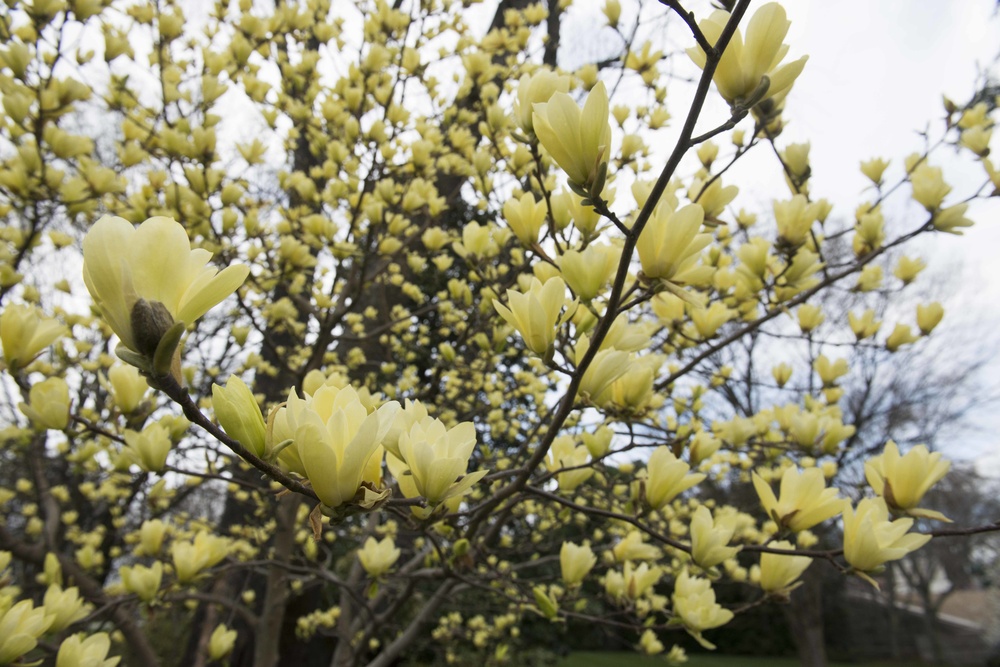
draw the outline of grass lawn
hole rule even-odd
[[[661,667],[665,664],[662,657],[648,657],[629,653],[607,652],[580,652],[569,656],[558,667],[651,667],[656,666]],[[794,658],[770,658],[710,655],[695,655],[688,658],[687,667],[798,667],[799,661]],[[930,667],[927,663],[901,662],[853,663],[837,663],[831,662],[828,667]]]

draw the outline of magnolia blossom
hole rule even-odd
[[[560,550],[560,565],[563,582],[570,587],[578,586],[584,580],[596,563],[597,559],[591,548],[588,544],[578,545],[572,542],[564,542]]]
[[[556,328],[562,308],[565,302],[565,283],[561,278],[555,277],[548,280],[544,283],[533,277],[529,290],[524,293],[508,289],[508,308],[495,299],[493,303],[498,313],[521,334],[529,350],[543,357],[556,338]]]
[[[555,92],[568,93],[571,81],[570,77],[558,74],[547,69],[539,69],[531,74],[525,74],[519,79],[514,107],[515,118],[522,130],[530,135],[534,133],[533,115],[534,111],[534,104],[547,102]]]
[[[607,162],[611,146],[611,130],[609,120],[609,103],[608,94],[603,82],[599,82],[590,92],[582,109],[566,93],[554,92],[546,103],[534,103],[533,128],[541,144],[568,176],[570,183],[588,192],[596,185],[603,186],[597,183],[602,164]]]
[[[234,647],[237,636],[237,631],[229,629],[226,625],[222,624],[217,626],[210,637],[208,649],[208,653],[211,660],[216,661],[220,660],[231,653]]]
[[[83,275],[86,286],[107,322],[126,348],[137,354],[152,358],[163,336],[177,322],[192,323],[236,290],[249,274],[248,266],[234,265],[220,271],[208,265],[212,253],[203,249],[192,249],[187,233],[179,223],[168,217],[152,217],[136,228],[124,218],[105,216],[96,222],[83,241],[84,261]]]
[[[885,562],[902,558],[925,544],[931,539],[931,535],[907,533],[913,524],[914,519],[906,518],[890,521],[886,502],[881,498],[868,498],[860,500],[855,510],[849,508],[844,511],[844,557],[853,568],[862,573],[879,571]]]
[[[124,586],[126,590],[137,595],[143,602],[151,602],[156,596],[161,586],[163,571],[163,563],[156,560],[151,567],[138,564],[130,566],[122,566],[119,571]]]
[[[796,532],[810,528],[821,522],[840,514],[846,501],[838,497],[837,488],[826,488],[822,471],[817,468],[810,468],[800,472],[797,468],[789,467],[783,473],[780,488],[780,498],[776,497],[767,482],[757,474],[753,474],[753,483],[763,506],[768,515],[777,523],[787,529]]]
[[[231,376],[225,387],[212,385],[212,403],[219,423],[229,435],[260,457],[266,455],[266,426],[256,400],[250,388],[237,376]]]
[[[917,507],[928,490],[945,476],[950,468],[950,462],[942,459],[942,454],[938,452],[931,453],[925,445],[919,445],[912,448],[905,455],[901,455],[895,442],[890,440],[886,445],[882,455],[869,459],[865,464],[866,477],[873,490],[884,498],[889,508],[914,516],[948,521],[948,519],[938,512]]]
[[[733,618],[734,613],[717,604],[714,591],[709,580],[690,576],[686,570],[677,577],[673,596],[674,612],[692,636],[707,648],[714,649],[713,645],[700,636],[702,631],[718,627],[727,623]]]
[[[485,470],[466,474],[469,460],[476,443],[476,431],[472,422],[463,422],[450,429],[437,419],[426,422],[419,422],[399,436],[399,450],[408,467],[417,491],[432,506],[450,498],[463,495],[486,474]]]
[[[357,555],[365,571],[372,577],[378,577],[387,572],[400,557],[401,551],[395,544],[392,536],[387,536],[381,540],[377,540],[373,537],[369,536],[362,547],[358,550]]]
[[[754,14],[747,25],[745,36],[737,29],[722,55],[713,77],[720,94],[731,104],[757,103],[773,97],[783,98],[805,66],[807,55],[787,63],[781,64],[789,48],[783,41],[790,25],[783,7],[775,1],[761,6]],[[710,44],[717,42],[730,18],[729,12],[718,10],[698,24]],[[687,53],[698,66],[704,68],[707,58],[703,48],[698,46],[687,49]]]
[[[14,661],[35,648],[37,641],[52,625],[54,618],[45,607],[34,607],[32,600],[23,600],[11,606],[0,614],[0,663],[5,665]]]
[[[686,463],[676,458],[667,446],[660,446],[655,449],[647,463],[647,477],[645,481],[645,495],[646,501],[652,509],[660,510],[682,492],[694,486],[704,480],[706,475],[702,473],[689,474],[690,466]]]
[[[54,319],[42,316],[36,308],[19,304],[13,304],[6,307],[0,315],[0,342],[8,368],[13,371],[28,364],[46,348],[66,332],[66,327]]]
[[[737,523],[737,517],[735,513],[717,512],[714,518],[710,509],[702,505],[695,510],[690,522],[691,550],[692,559],[702,568],[711,568],[731,558],[740,550],[740,546],[734,547],[727,546],[736,531]]]
[[[787,555],[766,552],[761,555],[760,562],[760,586],[767,593],[780,596],[785,596],[800,584],[795,582],[812,562],[812,558],[805,556],[799,556],[791,553]],[[788,541],[775,541],[767,545],[773,549],[793,551],[795,547]]]
[[[324,384],[313,394],[300,398],[293,388],[285,405],[269,418],[270,441],[267,446],[272,449],[282,446],[278,460],[288,468],[308,478],[314,491],[326,507],[334,508],[354,502],[369,510],[387,497],[388,492],[377,488],[381,480],[382,442],[392,426],[399,404],[392,400],[370,414],[352,387],[339,388]]]
[[[511,198],[503,205],[503,214],[511,229],[522,245],[529,247],[538,241],[539,233],[546,220],[547,208],[544,200],[536,201],[531,193],[527,192],[519,198]]]
[[[230,539],[214,535],[203,530],[195,536],[194,541],[174,542],[172,546],[172,558],[175,574],[178,581],[184,583],[192,581],[203,570],[213,566],[226,557],[230,547]]]
[[[60,646],[56,659],[56,667],[116,667],[120,660],[119,656],[108,658],[107,654],[111,647],[111,640],[109,635],[103,632],[88,636],[78,634],[67,637]]]
[[[662,279],[677,282],[696,282],[701,276],[694,267],[701,251],[711,243],[712,235],[699,233],[704,217],[704,210],[700,205],[692,204],[675,211],[665,203],[660,203],[642,231],[636,246],[644,275],[650,279]]]

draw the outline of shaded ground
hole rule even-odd
[[[662,657],[647,657],[633,654],[616,652],[582,652],[575,653],[559,663],[559,667],[654,667],[662,667],[665,663]],[[799,661],[794,658],[769,658],[711,655],[697,655],[689,657],[686,667],[798,667]],[[907,661],[897,662],[846,663],[829,662],[829,667],[934,667],[926,663]]]

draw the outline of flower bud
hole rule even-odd
[[[596,563],[596,557],[588,544],[580,545],[570,542],[563,542],[560,552],[560,563],[563,582],[569,587],[579,586],[589,573]]]
[[[115,403],[124,414],[130,414],[136,411],[141,404],[149,387],[146,380],[134,366],[119,364],[111,368],[108,373],[108,379],[111,386]]]
[[[929,335],[934,328],[938,325],[943,318],[944,314],[944,310],[942,306],[939,302],[934,302],[929,304],[917,306],[917,323],[920,330],[923,335]]]
[[[232,652],[237,638],[237,631],[228,629],[226,625],[221,624],[215,628],[210,638],[208,652],[210,659],[214,661],[218,661],[224,658]]]
[[[218,385],[213,385],[212,392],[213,396],[212,403],[218,420],[227,434],[236,440],[259,457],[264,457],[266,452],[266,429],[263,415],[251,390],[240,378],[234,375],[229,378],[224,388]]]

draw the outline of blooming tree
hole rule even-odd
[[[111,0],[9,0],[0,21],[0,218],[0,323],[6,392],[0,474],[0,665],[56,655],[56,665],[161,664],[186,644],[184,663],[391,665],[419,649],[428,661],[512,661],[524,621],[606,623],[649,654],[664,653],[678,630],[710,648],[737,611],[719,604],[714,587],[722,579],[740,584],[759,600],[788,598],[806,567],[833,567],[876,584],[880,569],[933,538],[914,529],[914,518],[948,521],[923,496],[949,469],[941,454],[889,444],[865,463],[865,498],[837,487],[838,462],[853,432],[838,405],[849,369],[840,346],[918,347],[945,314],[941,304],[920,305],[914,322],[879,322],[871,309],[833,319],[813,301],[839,286],[875,300],[914,282],[925,263],[897,250],[918,236],[962,231],[971,199],[997,195],[1000,174],[988,157],[993,104],[952,105],[926,149],[899,160],[868,159],[860,166],[873,185],[864,202],[832,203],[813,196],[808,145],[783,142],[784,103],[808,68],[803,45],[784,44],[790,20],[779,3],[729,2],[730,11],[690,10],[667,0],[656,11],[684,29],[686,53],[664,56],[659,36],[625,24],[619,0],[607,1],[602,18],[625,45],[618,57],[566,71],[557,60],[560,21],[585,6],[504,1],[482,37],[457,2],[419,2],[217,2],[204,12],[180,2],[130,3]],[[760,155],[788,184],[767,210],[747,211],[727,172],[739,159]],[[982,166],[981,188],[953,195],[933,152],[948,145]],[[806,361],[774,363],[764,348],[718,365],[719,356],[760,335],[779,338]],[[666,95],[667,62],[696,72],[698,85],[685,100]],[[762,396],[722,415],[717,400],[737,385]],[[719,94],[729,112],[713,126],[702,116],[706,101]],[[919,211],[890,221],[885,202],[909,197]],[[653,149],[674,113],[676,136],[665,154]],[[843,546],[820,544],[841,523]]]

